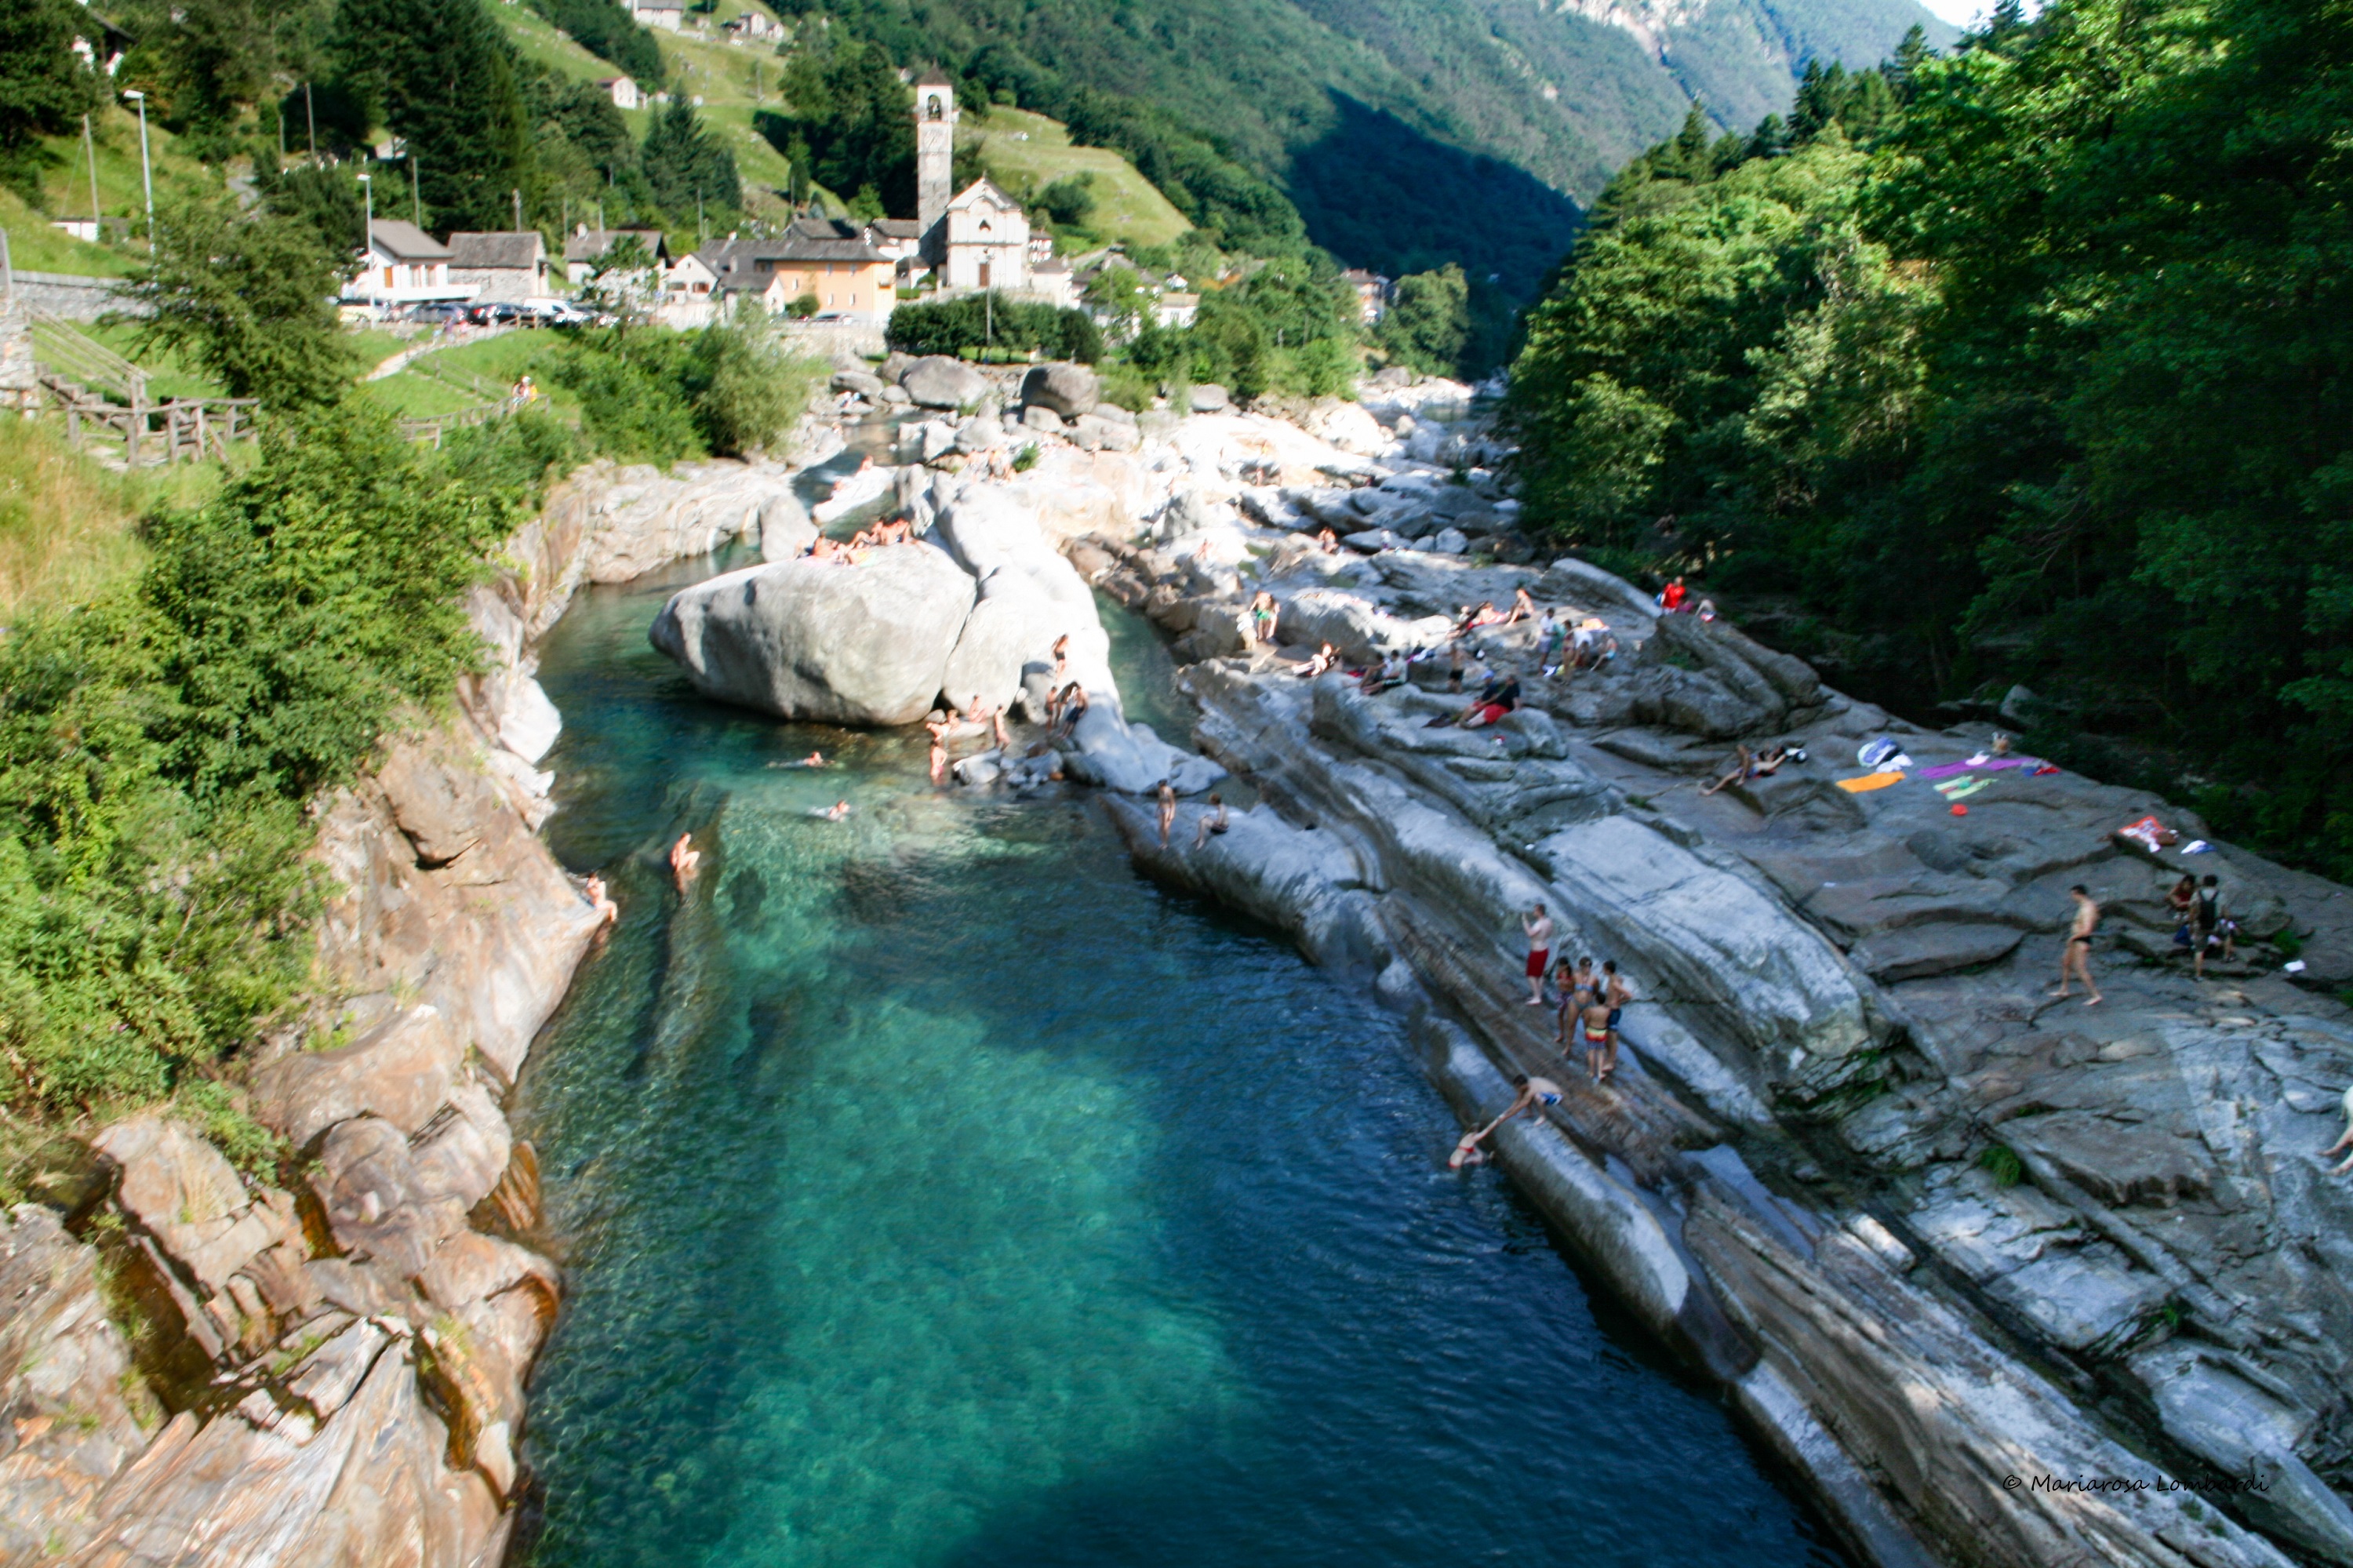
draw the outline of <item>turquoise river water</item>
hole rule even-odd
[[[1247,1568],[1260,1564],[1831,1564],[1843,1561],[1709,1397],[1663,1371],[1592,1303],[1533,1214],[1493,1171],[1444,1169],[1455,1128],[1389,1015],[1272,938],[1139,880],[1083,792],[1028,802],[934,792],[908,738],[780,725],[700,702],[643,637],[663,583],[586,592],[547,641],[542,678],[565,716],[553,842],[567,864],[612,877],[624,917],[589,960],[523,1077],[515,1118],[539,1149],[570,1296],[534,1378],[527,1452],[542,1488],[521,1560],[542,1568]],[[1116,631],[1132,706],[1167,722],[1166,658],[1136,621]],[[660,854],[688,827],[709,852],[690,899],[670,892]],[[817,747],[840,764],[823,772],[776,766]],[[811,814],[847,797],[846,823]]]

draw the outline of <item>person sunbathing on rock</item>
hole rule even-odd
[[[1405,683],[1409,662],[1403,654],[1392,652],[1377,666],[1365,674],[1360,688],[1363,694],[1373,695]]]
[[[1513,608],[1502,624],[1514,624],[1523,620],[1533,620],[1538,614],[1537,608],[1525,586],[1514,588]]]
[[[1615,657],[1620,646],[1606,622],[1598,618],[1588,618],[1580,623],[1571,641],[1572,662],[1577,669],[1595,668],[1607,658]]]
[[[1702,795],[1713,795],[1736,783],[1744,783],[1772,775],[1790,758],[1786,747],[1776,746],[1760,754],[1751,754],[1744,744],[1736,747],[1737,761],[1725,775],[1701,789]]]
[[[1309,661],[1294,673],[1301,678],[1313,679],[1329,672],[1338,664],[1338,656],[1332,643],[1325,642]]]
[[[1319,532],[1316,537],[1317,546],[1321,553],[1327,555],[1336,554],[1339,548],[1337,539],[1332,529],[1326,527]]]
[[[1497,723],[1517,706],[1521,696],[1521,685],[1516,676],[1507,673],[1491,679],[1467,706],[1458,714],[1439,715],[1428,722],[1425,727],[1441,727],[1451,724],[1466,728],[1476,728]]]
[[[1213,792],[1208,797],[1208,810],[1204,811],[1198,821],[1194,848],[1198,851],[1205,846],[1208,836],[1226,834],[1229,830],[1229,819],[1228,810],[1219,793]]]

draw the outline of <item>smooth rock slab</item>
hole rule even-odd
[[[989,382],[979,371],[955,359],[944,356],[929,356],[916,360],[901,376],[900,384],[916,404],[928,408],[957,408],[976,405],[989,393]]]
[[[681,665],[698,690],[707,696],[788,718],[872,726],[899,726],[919,718],[940,691],[951,652],[976,598],[976,584],[944,551],[921,544],[886,547],[854,567],[807,560],[774,563],[723,575],[674,595],[648,632],[651,644]]]

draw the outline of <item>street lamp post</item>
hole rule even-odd
[[[125,95],[137,105],[140,122],[143,187],[147,225],[151,253],[154,250],[154,222],[152,174],[147,122],[144,107],[145,95],[141,90],[126,90]]]

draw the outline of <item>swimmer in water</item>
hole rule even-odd
[[[586,878],[582,890],[584,897],[590,903],[600,927],[617,920],[618,913],[617,904],[612,899],[601,876],[593,874]]]
[[[694,875],[701,858],[701,852],[693,847],[691,832],[685,832],[671,847],[669,859],[680,893],[683,895]]]
[[[840,800],[833,806],[820,813],[827,821],[845,821],[850,812],[850,804],[845,800]]]

